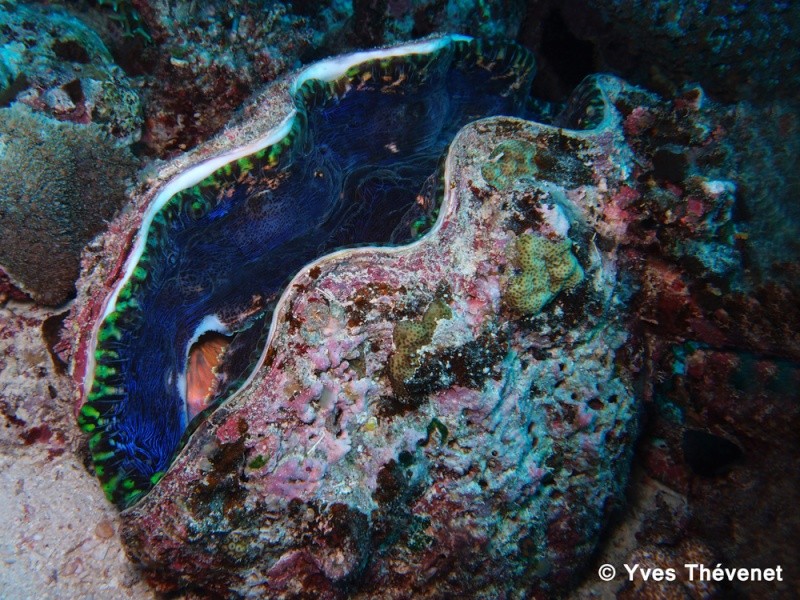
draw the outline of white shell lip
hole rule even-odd
[[[154,217],[169,200],[178,193],[195,185],[223,166],[279,142],[289,133],[297,113],[296,108],[291,108],[280,124],[262,136],[248,142],[239,147],[202,161],[167,182],[156,195],[144,214],[136,236],[136,240],[125,262],[125,273],[115,284],[105,302],[101,314],[94,324],[91,338],[86,350],[87,356],[83,382],[84,401],[90,391],[94,380],[95,356],[98,332],[104,321],[115,309],[120,291],[130,278],[143,253],[147,238],[147,234]],[[421,41],[380,49],[357,52],[322,60],[300,71],[290,86],[290,95],[294,103],[293,96],[303,83],[312,79],[331,81],[340,77],[350,68],[371,60],[418,54],[430,54],[454,42],[470,42],[473,37],[457,34],[448,34]],[[275,308],[265,351],[269,348],[276,319],[285,295],[285,291]],[[203,321],[207,326],[215,319],[219,322],[218,315],[207,315]],[[235,395],[246,388],[254,376],[255,370]],[[342,250],[315,260],[339,255],[348,250]],[[210,331],[229,332],[209,327],[202,332]],[[180,382],[176,380],[181,396]],[[444,211],[440,211],[438,224]],[[368,250],[367,246],[358,250]]]
[[[474,39],[468,36],[456,34],[450,34],[444,36],[388,48],[357,52],[323,60],[308,67],[301,71],[292,85],[291,92],[295,93],[307,80],[314,79],[328,82],[343,76],[350,67],[372,60],[419,54],[428,54],[436,51],[453,42],[461,41],[468,42]]]

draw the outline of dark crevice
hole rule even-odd
[[[91,60],[88,52],[81,44],[74,40],[60,40],[52,43],[52,49],[58,58],[65,61],[83,64],[88,64]]]
[[[577,37],[570,28],[559,8],[551,8],[542,19],[541,13],[542,6],[538,6],[538,11],[530,10],[519,37],[519,41],[534,51],[537,59],[537,74],[532,87],[532,96],[550,101],[563,101],[584,78],[598,70],[595,45],[590,41]]]

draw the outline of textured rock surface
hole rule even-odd
[[[127,149],[118,147],[97,125],[67,124],[33,112],[21,103],[0,110],[0,237],[0,270],[4,270],[14,283],[43,305],[59,305],[74,296],[80,265],[80,255],[85,244],[103,228],[125,201],[125,189],[135,174],[137,162]]]
[[[770,0],[721,4],[704,0],[676,3],[664,0],[650,3],[645,7],[631,0],[591,0],[587,3],[598,12],[607,29],[596,41],[609,62],[642,78],[649,77],[651,83],[681,86],[684,82],[701,81],[709,93],[724,100],[757,99],[773,96],[792,98],[798,92],[798,81],[789,74],[800,56],[794,40],[800,21],[800,12],[794,9],[791,2]],[[618,40],[628,38],[628,46],[621,53]],[[594,27],[586,19],[587,32]],[[576,21],[581,18],[576,5]]]
[[[181,152],[196,145],[221,129],[229,120],[232,114],[255,90],[298,66],[314,46],[323,46],[329,36],[335,38],[346,18],[346,7],[336,3],[315,5],[308,15],[286,3],[244,0],[204,2],[198,9],[192,3],[155,0],[136,3],[144,26],[153,41],[145,44],[139,39],[129,42],[127,48],[138,48],[134,55],[122,49],[137,71],[146,71],[145,80],[150,83],[144,91],[145,121],[143,148],[147,154],[159,156]]]
[[[386,44],[397,44],[435,34],[456,32],[494,40],[513,40],[518,33],[525,8],[523,1],[489,2],[470,0],[359,0],[355,2],[299,0],[291,3],[255,0],[208,0],[199,8],[189,1],[139,0],[131,3],[106,0],[99,7],[88,1],[85,9],[127,71],[141,76],[145,123],[141,149],[146,155],[166,157],[191,149],[222,129],[243,101],[262,86],[276,80],[299,66],[330,55]],[[122,32],[140,27],[147,35],[122,36]],[[136,19],[129,17],[134,7]]]
[[[122,69],[115,65],[109,52],[97,34],[82,22],[59,7],[4,3],[0,7],[0,21],[3,25],[0,35],[0,105],[4,106],[13,101],[24,103],[33,109],[60,120],[83,124],[94,123],[121,144],[129,144],[139,139],[143,120],[139,97]]]
[[[712,590],[683,582],[679,590],[695,598],[711,592],[792,599],[798,588],[797,553],[789,551],[800,532],[797,510],[800,467],[796,431],[799,426],[797,396],[800,350],[797,226],[792,191],[798,174],[786,164],[797,148],[797,124],[780,103],[765,111],[745,103],[725,107],[710,102],[697,90],[690,90],[669,102],[639,91],[618,101],[626,134],[637,158],[634,176],[640,184],[615,195],[617,222],[625,227],[624,256],[642,285],[635,301],[641,339],[645,348],[643,397],[645,422],[631,498],[640,507],[630,511],[596,566],[608,562],[618,566],[648,552],[656,559],[682,565],[684,556],[704,556],[722,565],[784,566],[787,580],[770,586],[756,582],[735,583]],[[637,598],[663,595],[663,584],[625,585],[619,576],[607,592]],[[592,597],[600,589],[591,577],[581,593]]]
[[[350,36],[360,41],[374,44],[395,43],[411,38],[444,31],[457,31],[488,39],[512,39],[516,37],[525,11],[525,2],[518,0],[509,0],[501,2],[484,2],[480,0],[354,0],[353,5],[353,30]]]

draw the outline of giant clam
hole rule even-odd
[[[611,98],[621,84],[610,78],[592,79],[577,91],[558,128],[521,120],[533,66],[529,54],[512,45],[485,44],[458,35],[324,61],[275,88],[244,113],[243,122],[210,144],[198,165],[185,158],[161,173],[161,182],[113,225],[93,271],[86,274],[73,323],[93,324],[78,337],[75,378],[83,383],[80,419],[107,496],[123,507],[123,541],[162,589],[192,586],[227,595],[336,597],[343,594],[394,597],[436,579],[439,593],[506,594],[564,583],[589,553],[610,505],[619,497],[627,473],[635,414],[630,374],[614,367],[614,356],[628,338],[623,323],[626,302],[618,293],[613,232],[599,231],[604,200],[629,177],[629,160]],[[559,530],[570,530],[569,542],[559,543]]]

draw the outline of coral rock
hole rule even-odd
[[[0,203],[0,264],[17,286],[30,294],[34,300],[47,305],[59,305],[74,295],[80,266],[80,254],[85,244],[102,229],[124,202],[127,182],[134,174],[137,162],[127,149],[120,148],[96,125],[81,125],[59,122],[43,115],[36,114],[20,103],[0,110],[0,187],[4,191]]]
[[[4,23],[0,35],[0,97],[5,105],[15,100],[25,104],[34,110],[63,121],[85,124],[94,122],[121,145],[128,145],[139,139],[143,120],[139,98],[122,70],[114,64],[111,55],[97,34],[79,20],[60,8],[53,6],[42,7],[13,3],[0,6],[0,22]]]

